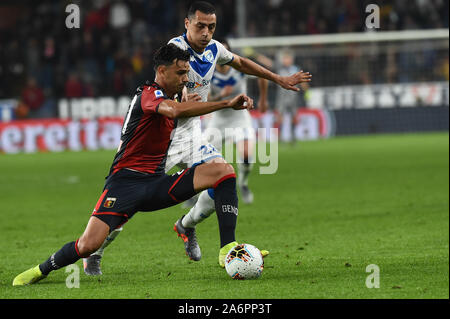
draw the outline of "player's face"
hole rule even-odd
[[[180,93],[188,82],[188,73],[190,66],[188,61],[184,61],[176,60],[173,64],[167,67],[164,73],[166,85],[168,85],[168,91],[175,93]]]
[[[215,14],[205,14],[197,10],[195,17],[185,20],[185,25],[187,32],[188,39],[191,46],[197,51],[202,52],[206,48],[208,44],[211,40],[215,31],[217,19]]]

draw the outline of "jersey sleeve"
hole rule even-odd
[[[181,37],[177,37],[172,39],[167,43],[169,44],[173,44],[182,49],[185,50],[187,49],[186,43],[183,41]]]
[[[232,53],[225,48],[220,42],[217,41],[215,42],[218,50],[218,55],[217,64],[222,65],[228,64],[232,62],[234,59],[233,53]]]
[[[144,113],[157,113],[158,111],[159,104],[168,98],[162,90],[159,90],[155,88],[149,87],[145,89],[144,90],[141,97],[141,107]]]

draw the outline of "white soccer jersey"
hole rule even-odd
[[[222,144],[222,140],[233,137],[235,143],[244,140],[254,140],[254,130],[252,124],[251,116],[248,110],[242,110],[224,109],[212,113],[211,119],[209,121],[207,127],[209,131],[213,128],[218,129],[220,132],[221,139],[215,138],[213,139],[213,143],[216,147],[220,148]],[[233,88],[232,93],[223,99],[229,99],[243,93],[247,95],[247,76],[231,67],[225,75],[217,71],[214,74],[211,85],[211,91],[213,95],[219,94],[221,90],[227,86],[232,86]],[[227,136],[226,129],[233,129],[233,136]]]
[[[229,51],[219,42],[212,39],[202,54],[197,52],[189,45],[186,34],[168,41],[184,50],[188,50],[191,56],[190,61],[190,69],[188,73],[188,82],[187,87],[188,93],[195,93],[199,94],[203,102],[207,101],[212,78],[217,64],[223,65],[232,62],[233,58],[233,54]],[[178,119],[177,126],[170,146],[168,152],[168,157],[166,166],[166,170],[170,170],[175,165],[185,163],[189,166],[201,160],[207,160],[206,155],[217,156],[212,154],[215,152],[208,153],[210,148],[205,146],[202,140],[201,125],[200,117],[186,118]]]
[[[233,68],[230,68],[226,74],[223,74],[217,71],[214,74],[211,85],[211,93],[215,95],[219,94],[226,86],[232,86],[233,90],[231,94],[223,98],[224,100],[233,98],[240,94],[247,94],[247,84],[246,75],[240,72]],[[231,109],[223,109],[212,113],[212,118],[217,120],[221,119],[224,121],[235,120],[239,120],[242,116],[246,116],[243,114],[249,112],[246,110],[242,110],[238,111]]]
[[[190,65],[190,70],[188,74],[189,81],[187,87],[189,93],[198,93],[205,103],[207,100],[211,82],[215,71],[216,64],[223,65],[232,62],[233,58],[233,54],[229,51],[219,42],[215,40],[211,40],[209,44],[201,54],[192,49],[188,42],[186,34],[185,34],[169,41],[169,43],[175,44],[183,50],[187,50],[191,54]]]

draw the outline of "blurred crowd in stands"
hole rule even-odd
[[[365,31],[366,7],[370,4],[377,4],[380,8],[380,21],[383,31],[394,30],[419,29],[431,29],[448,27],[448,1],[444,0],[342,0],[316,0],[312,1],[300,0],[257,0],[248,2],[248,36],[269,36],[299,34],[317,34],[351,32],[358,32]],[[262,12],[265,14],[249,14],[255,12]]]
[[[56,99],[64,97],[73,98],[92,96],[110,96],[131,95],[137,86],[153,76],[151,57],[156,48],[173,37],[184,33],[184,18],[190,1],[178,0],[109,0],[77,1],[13,1],[5,0],[0,3],[0,99],[20,97],[21,101],[32,111],[42,108],[52,111],[56,109]],[[365,6],[371,2],[380,5],[382,31],[395,30],[448,28],[448,0],[313,0],[253,0],[245,2],[247,6],[247,36],[301,35],[365,31]],[[235,37],[237,32],[236,19],[236,0],[211,1],[216,5],[218,18],[217,37]],[[68,29],[65,24],[67,4],[78,3],[81,13],[81,29]],[[448,81],[448,51],[443,69]],[[355,64],[354,69],[349,65],[349,72],[360,72],[360,64]],[[361,84],[370,83],[372,79],[360,78]]]

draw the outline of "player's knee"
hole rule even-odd
[[[227,163],[222,163],[224,164],[220,164],[217,166],[216,175],[216,179],[217,181],[226,176],[230,175],[235,174],[235,173],[234,169],[232,165]]]
[[[82,258],[83,257],[87,257],[98,250],[103,242],[101,242],[87,239],[81,238],[78,240],[77,247],[78,251]]]

